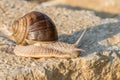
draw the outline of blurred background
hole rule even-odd
[[[81,9],[93,11],[97,14],[96,15],[101,17],[104,18],[114,17],[120,14],[120,0],[26,0],[30,2],[35,2],[39,4],[42,4],[44,6],[50,6],[63,7],[68,9],[77,10],[83,10]]]
[[[12,22],[12,20],[16,19],[21,16],[24,15],[24,14],[34,10],[41,11],[49,15],[50,15],[51,18],[54,18],[55,17],[55,13],[54,15],[52,14],[57,12],[54,10],[61,8],[59,9],[64,9],[74,11],[89,11],[93,13],[95,13],[95,15],[101,18],[120,18],[120,0],[0,0],[0,15],[1,13],[0,21],[0,25],[4,24],[7,25],[7,24]],[[55,8],[57,9],[54,9]]]

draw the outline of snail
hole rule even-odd
[[[12,31],[11,31],[6,28],[1,28],[0,31],[4,33],[7,37],[13,40],[19,44],[14,47],[14,53],[19,56],[30,57],[36,58],[45,57],[52,57],[67,58],[71,58],[78,57],[79,53],[84,50],[77,48],[79,46],[77,46],[84,34],[85,34],[86,30],[86,28],[80,37],[76,42],[77,43],[71,44],[66,43],[62,42],[59,42],[58,39],[58,33],[55,25],[51,19],[46,15],[43,13],[35,11],[33,11],[26,14],[22,17],[17,20],[14,21],[12,25]]]

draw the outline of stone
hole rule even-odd
[[[79,48],[81,48],[85,50],[87,52],[83,53],[83,51],[78,58],[67,59],[63,58],[64,59],[58,58],[42,58],[38,59],[22,57],[14,55],[13,50],[16,43],[10,40],[5,38],[1,33],[0,36],[0,44],[2,43],[8,44],[8,46],[3,46],[4,50],[3,48],[2,50],[2,45],[0,45],[0,80],[120,80],[120,21],[117,17],[113,18],[106,18],[104,19],[99,17],[95,15],[93,11],[81,10],[75,10],[75,11],[63,8],[49,7],[44,7],[38,4],[34,3],[28,3],[27,1],[11,0],[13,1],[7,0],[0,0],[0,4],[6,12],[0,11],[1,16],[0,20],[0,24],[10,27],[11,24],[8,24],[12,21],[22,16],[26,13],[35,10],[45,13],[54,21],[59,33],[59,41],[65,42],[68,43],[74,43],[78,38],[81,34],[84,29],[87,28],[87,31],[81,42],[79,44]],[[20,4],[15,4],[18,3]]]

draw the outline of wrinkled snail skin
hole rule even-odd
[[[14,53],[19,56],[30,57],[38,58],[43,57],[51,57],[66,58],[74,58],[78,56],[80,52],[81,51],[77,48],[78,47],[72,44],[69,44],[61,42],[52,42],[46,43],[42,42],[44,43],[39,43],[32,45],[25,46],[19,45],[16,46],[14,50]]]

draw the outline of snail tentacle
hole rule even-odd
[[[82,33],[80,37],[78,39],[74,44],[74,45],[78,46],[79,43],[85,34],[85,33],[87,30],[86,28]]]

